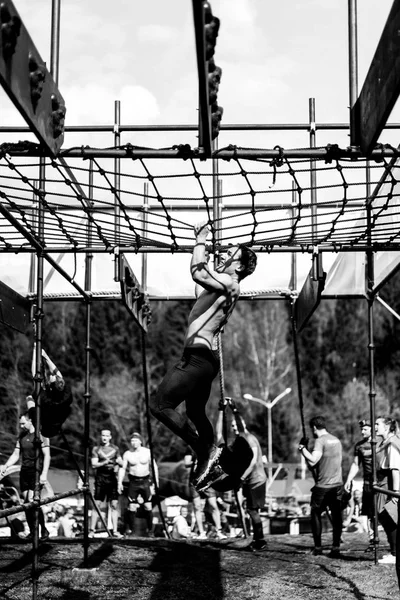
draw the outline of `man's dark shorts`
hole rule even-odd
[[[149,476],[141,477],[130,476],[129,477],[128,498],[130,502],[135,502],[136,504],[139,495],[142,497],[144,502],[150,502],[152,497],[150,486],[150,480]]]
[[[100,502],[107,501],[117,500],[118,498],[117,480],[114,472],[107,474],[100,474],[98,473],[95,479],[95,489],[94,498]]]
[[[20,473],[20,492],[22,493],[26,491],[35,489],[35,469],[31,469],[21,468]]]
[[[243,486],[243,495],[246,500],[248,510],[254,510],[261,509],[265,506],[266,488],[266,482],[264,482],[259,485],[255,487],[251,487],[245,483]]]
[[[362,497],[362,507],[361,514],[366,516],[370,519],[372,519],[374,515],[374,495],[371,486],[370,482],[364,482]]]
[[[316,510],[320,513],[324,511],[328,507],[332,509],[334,507],[339,508],[341,502],[343,491],[343,486],[342,485],[331,488],[323,488],[316,486],[313,487],[311,491],[312,492],[310,505],[312,510]]]

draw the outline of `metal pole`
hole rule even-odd
[[[349,47],[349,91],[350,125],[350,143],[352,147],[356,145],[357,124],[356,116],[352,110],[358,98],[358,65],[357,42],[357,0],[348,0],[348,25]]]
[[[148,182],[144,182],[144,191],[143,214],[143,234],[145,238],[147,237],[148,223],[149,197],[149,186]],[[148,256],[145,251],[142,255],[142,275],[141,282],[143,291],[146,295],[147,289],[147,278],[148,270],[147,272],[148,264]]]
[[[366,293],[368,305],[368,343],[369,365],[369,390],[370,408],[371,430],[372,468],[373,485],[376,486],[376,471],[377,467],[376,450],[377,443],[375,429],[376,411],[375,402],[376,398],[375,381],[375,366],[374,362],[375,356],[374,333],[374,275],[374,254],[371,249],[366,252]],[[378,533],[377,500],[377,495],[374,491],[374,515],[373,519],[374,537],[374,551],[375,564],[377,564],[377,552],[379,540]],[[367,202],[367,220],[368,242],[371,243],[371,234],[372,216],[371,211],[373,203]],[[367,163],[366,174],[366,188],[367,198],[369,198],[371,193],[370,176],[370,167]]]
[[[267,405],[267,413],[268,421],[267,419],[268,439],[268,479],[271,483],[272,479],[272,463],[273,459],[272,450],[272,407]]]
[[[90,459],[89,454],[90,430],[90,412],[91,396],[90,379],[91,327],[91,302],[86,300],[86,319],[85,374],[84,413],[84,533],[83,545],[84,555],[84,566],[87,567],[89,556],[89,472]],[[93,253],[86,254],[85,265],[85,291],[91,292],[92,276]],[[91,160],[89,164],[89,177],[88,186],[89,200],[90,206],[93,206],[93,161]],[[90,248],[92,241],[92,224],[89,219],[87,227],[87,237],[88,245]]]
[[[120,187],[120,158],[116,157],[114,160],[114,185],[115,189],[114,200],[114,217],[115,237],[116,245],[119,246],[120,240],[120,207],[119,203]],[[121,112],[120,101],[116,100],[114,108],[114,146],[119,147],[121,142],[120,129],[120,122]],[[117,253],[115,257],[114,272],[114,280],[119,282],[119,257]]]
[[[59,56],[60,34],[60,12],[61,0],[52,0],[52,11],[51,34],[51,43],[50,72],[53,78],[54,82],[58,85],[59,73]]]
[[[316,160],[310,160],[310,188],[311,210],[312,239],[313,243],[316,241],[318,232],[317,231],[317,187],[316,164]],[[316,148],[316,137],[315,114],[315,98],[309,98],[309,110],[310,132],[310,148]]]
[[[42,451],[41,446],[40,428],[41,422],[41,394],[40,396],[42,377],[42,320],[44,315],[43,306],[44,257],[42,252],[38,252],[37,259],[37,281],[36,285],[37,295],[37,300],[35,320],[36,324],[35,339],[36,352],[35,357],[34,395],[36,408],[34,425],[35,429],[34,443],[35,445],[35,482],[33,498],[35,502],[40,502],[40,455]],[[33,549],[32,572],[32,590],[33,600],[37,598],[39,572],[39,558],[38,554],[39,540],[39,509],[36,505],[32,510],[33,520]],[[42,196],[40,194],[39,199],[38,222],[38,232],[39,238],[42,244],[44,243],[44,209],[42,201]],[[39,191],[44,194],[45,184],[45,162],[41,157],[39,171]]]

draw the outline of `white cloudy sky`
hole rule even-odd
[[[128,0],[61,0],[61,36],[59,86],[67,105],[67,125],[113,123],[114,100],[121,100],[122,122],[126,124],[164,124],[195,123],[197,119],[197,81],[192,6],[190,0],[147,0],[143,2]],[[348,53],[347,0],[324,2],[320,0],[282,0],[278,3],[265,0],[212,0],[213,13],[222,20],[215,59],[224,71],[218,101],[224,108],[224,123],[283,123],[304,122],[308,121],[308,97],[315,97],[317,122],[342,122],[348,120]],[[360,89],[391,6],[391,0],[363,0],[358,3],[359,27],[359,85]],[[15,4],[43,59],[50,63],[50,48],[51,0],[15,0]],[[0,123],[19,123],[18,114],[12,109],[7,98],[2,97]],[[280,143],[275,133],[273,139],[266,133],[265,148]],[[283,146],[296,146],[285,139]],[[230,141],[234,142],[234,134],[230,133]]]
[[[197,73],[191,0],[113,0],[61,0],[61,37],[59,75],[59,87],[67,107],[66,125],[113,124],[114,100],[121,100],[122,124],[195,124],[197,120]],[[317,122],[347,122],[349,117],[347,0],[324,1],[320,0],[212,0],[213,13],[222,21],[214,60],[224,71],[217,102],[225,108],[223,123],[304,123],[308,121],[308,98],[315,97]],[[360,0],[358,4],[359,82],[360,90],[391,7],[393,0]],[[50,64],[51,0],[13,0],[43,60]],[[308,146],[308,133],[285,132],[243,133],[223,132],[220,137],[220,147],[229,143],[270,148],[278,144],[287,147]],[[187,141],[196,147],[195,133],[149,134],[135,133],[123,138],[122,143],[161,147]],[[113,146],[112,134],[103,134],[90,139],[87,134],[68,134],[64,146],[87,144],[102,146]],[[23,124],[8,98],[0,91],[0,124]],[[318,136],[317,143],[348,143],[347,133],[329,132]],[[397,106],[389,120],[400,123]],[[393,131],[381,140],[395,143]]]

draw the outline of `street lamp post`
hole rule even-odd
[[[253,401],[261,404],[267,408],[267,418],[268,416],[267,424],[267,428],[268,448],[267,457],[269,465],[271,465],[273,460],[272,451],[272,408],[285,396],[291,392],[291,388],[287,388],[277,396],[270,402],[260,399],[255,397],[250,394],[244,394],[243,398],[249,401]],[[268,467],[269,476],[270,481],[272,477],[272,467]]]

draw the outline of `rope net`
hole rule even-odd
[[[244,243],[266,251],[304,249],[313,246],[336,250],[347,249],[360,250],[368,244],[378,248],[398,249],[400,208],[398,183],[399,167],[396,161],[382,158],[377,162],[368,162],[364,159],[288,159],[283,151],[279,159],[238,159],[210,161],[131,158],[118,161],[108,158],[86,159],[84,155],[80,158],[45,158],[45,185],[39,189],[40,158],[11,156],[4,143],[0,150],[0,200],[4,210],[0,222],[0,250],[13,252],[32,249],[32,245],[24,234],[44,246],[46,251],[111,251],[117,247],[122,251],[151,252],[190,252],[193,245],[192,225],[202,219],[209,220],[212,225],[213,241],[224,247],[229,244]],[[212,162],[218,164],[218,201],[221,217],[215,220],[213,211],[215,182]],[[44,224],[42,232],[38,232],[38,216],[40,204],[44,207]],[[310,185],[313,176],[317,185]]]

